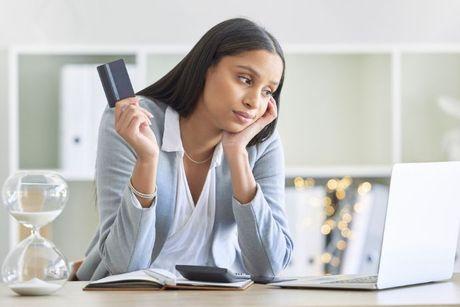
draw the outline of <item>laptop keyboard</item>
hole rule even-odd
[[[324,283],[364,283],[376,283],[377,281],[377,276],[366,276],[364,277],[354,278],[350,279],[346,279],[333,281],[325,282]]]

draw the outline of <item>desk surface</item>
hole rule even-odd
[[[43,306],[49,307],[58,306],[108,306],[112,307],[123,306],[185,306],[189,307],[196,306],[280,306],[418,306],[422,305],[433,306],[460,306],[460,274],[455,274],[451,281],[377,291],[323,290],[312,290],[284,289],[271,286],[255,285],[244,291],[208,291],[200,290],[134,291],[81,291],[86,282],[69,282],[61,289],[51,296],[23,297],[17,295],[4,284],[0,284],[0,301],[2,306],[32,306],[36,307]]]

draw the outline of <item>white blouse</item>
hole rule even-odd
[[[206,177],[204,185],[196,205],[194,203],[188,184],[185,172],[183,161],[184,152],[180,134],[179,115],[175,110],[168,106],[165,115],[165,123],[162,147],[162,151],[176,151],[178,156],[180,157],[177,170],[178,174],[177,179],[177,190],[175,208],[173,221],[167,238],[161,251],[151,266],[168,270],[175,273],[177,276],[181,276],[175,269],[175,264],[204,265],[210,265],[209,261],[211,250],[210,244],[212,231],[214,223],[216,200],[216,182],[215,167],[221,164],[223,152],[221,141],[215,148],[209,170]]]

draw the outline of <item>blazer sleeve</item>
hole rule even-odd
[[[257,185],[256,196],[248,204],[242,204],[232,196],[232,205],[238,231],[238,240],[241,250],[244,266],[251,275],[263,277],[274,277],[289,264],[293,248],[293,243],[290,236],[284,208],[285,200],[285,188],[284,155],[280,138],[276,131],[267,141],[268,145],[254,164],[253,172]]]
[[[157,199],[155,198],[150,208],[143,208],[129,188],[128,184],[137,158],[134,151],[115,130],[114,123],[114,110],[106,107],[101,120],[99,131],[96,164],[96,177],[97,203],[99,214],[99,235],[98,248],[101,259],[110,274],[117,274],[149,267],[151,255],[155,239],[155,221],[156,217],[155,210]]]

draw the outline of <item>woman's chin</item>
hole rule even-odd
[[[233,133],[238,133],[242,131],[247,127],[245,126],[240,124],[234,123],[229,123],[222,129],[226,131],[226,132]]]

